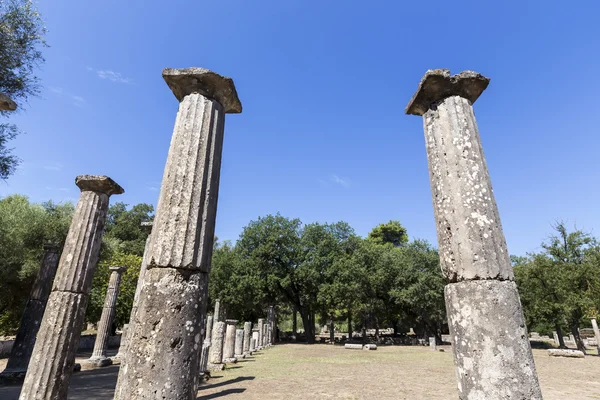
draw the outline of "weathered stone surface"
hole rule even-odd
[[[548,350],[549,356],[559,357],[580,358],[584,358],[585,354],[581,351],[577,350],[559,349],[550,349]]]
[[[208,366],[208,370],[211,371],[223,371],[225,366],[223,363],[215,364],[209,363]]]
[[[21,392],[20,399],[65,399],[75,360],[75,354],[79,341],[90,291],[92,278],[97,265],[109,198],[111,194],[123,193],[123,189],[108,177],[83,175],[76,178],[76,184],[82,189],[60,259],[53,286],[35,344],[30,363]]]
[[[128,345],[129,324],[124,324],[122,328],[121,335],[121,339],[120,341],[118,353],[113,357],[113,361],[116,361],[115,360],[120,362],[124,357],[126,353]]]
[[[434,351],[437,351],[436,337],[429,337],[429,344],[430,348]]]
[[[250,351],[250,342],[252,330],[252,323],[248,321],[244,323],[244,327],[243,332],[244,330],[243,341],[243,352],[246,353]]]
[[[133,329],[129,345],[128,352],[122,364],[114,399],[154,399],[158,397],[169,399],[186,399],[194,392],[198,372],[201,343],[201,317],[198,310],[208,279],[207,274],[199,274],[191,271],[169,268],[152,268],[147,271],[140,295],[139,308],[129,329]]]
[[[263,318],[259,318],[258,321],[258,347],[261,348],[264,346],[264,333],[265,321]]]
[[[257,350],[259,341],[259,331],[260,330],[256,329],[252,331],[252,337],[250,347],[250,351],[253,352]]]
[[[490,79],[478,73],[471,71],[464,71],[451,77],[449,69],[437,69],[427,71],[421,81],[417,90],[408,104],[405,110],[406,114],[421,115],[425,114],[430,108],[432,104],[451,96],[459,96],[468,100],[471,105],[476,101],[481,94],[488,86]]]
[[[461,399],[542,399],[517,289],[515,283],[510,281],[484,280],[486,281],[469,281],[449,284],[445,288],[445,296],[449,327],[452,338],[455,364],[457,371],[459,395]]]
[[[362,344],[358,344],[346,343],[345,345],[345,349],[355,349],[362,350],[363,346]]]
[[[221,312],[220,307],[220,301],[218,298],[215,302],[214,313],[214,322],[220,321],[224,321],[224,317]]]
[[[213,323],[213,328],[211,344],[211,349],[209,355],[209,363],[214,364],[218,364],[222,363],[223,357],[223,348],[224,344],[226,327],[226,323],[222,321],[218,321]]]
[[[363,346],[363,350],[377,350],[377,345],[375,344],[367,344]]]
[[[234,358],[235,352],[236,328],[237,320],[228,319],[225,322],[227,326],[226,328],[225,339],[223,350],[223,358],[226,359]]]
[[[130,315],[130,322],[133,318],[133,316],[137,311],[139,301],[139,297],[144,280],[145,274],[147,270],[148,260],[148,254],[149,246],[151,239],[151,234],[152,222],[144,222],[140,225],[144,228],[148,230],[148,236],[146,240],[145,247],[137,283],[132,308]]]
[[[208,315],[206,319],[205,338],[204,338],[202,350],[200,358],[200,364],[199,371],[202,373],[206,373],[208,370],[208,361],[211,344],[212,337],[213,315]]]
[[[162,73],[164,79],[178,100],[181,101],[187,96],[191,94],[200,94],[207,98],[216,100],[223,106],[226,113],[242,113],[242,106],[237,94],[233,80],[231,78],[222,76],[209,70],[201,68],[185,68],[181,69],[165,68]]]
[[[600,354],[600,331],[599,331],[597,322],[595,318],[592,318],[591,320],[592,326],[594,333],[596,342],[596,346],[598,351],[599,356]]]
[[[22,316],[20,326],[8,360],[6,368],[0,375],[0,383],[5,377],[12,381],[23,381],[35,343],[37,334],[42,321],[46,305],[57,269],[59,259],[58,248],[53,245],[44,245],[44,253],[38,274],[31,291],[30,297]]]
[[[485,160],[478,130],[472,108],[468,100],[457,96],[447,98],[424,114],[424,126],[435,217],[442,271],[450,282],[474,279],[490,279],[513,280],[513,273],[488,170]]]
[[[235,357],[239,358],[243,358],[244,351],[243,349],[244,333],[244,329],[237,329],[235,333],[235,347],[234,351]]]
[[[102,367],[112,365],[112,360],[107,357],[107,348],[108,340],[116,312],[116,304],[120,286],[122,273],[127,269],[125,267],[113,266],[109,268],[111,272],[105,298],[105,301],[100,321],[98,324],[97,336],[92,354],[88,362],[97,367]]]
[[[8,96],[3,93],[0,93],[0,111],[13,111],[17,109],[17,104]]]

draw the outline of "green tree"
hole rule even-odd
[[[24,306],[28,299],[32,284],[39,270],[40,262],[43,252],[43,245],[47,242],[53,243],[62,248],[71,220],[74,209],[72,203],[56,204],[51,202],[39,204],[29,202],[27,197],[20,195],[11,195],[0,200],[0,332],[7,333],[13,332],[17,329]]]
[[[39,93],[39,81],[34,72],[44,61],[40,48],[46,46],[44,39],[46,31],[38,11],[30,0],[2,0],[0,4],[0,93],[7,95],[13,100],[23,102],[28,98]],[[6,179],[13,173],[20,160],[12,154],[12,149],[7,147],[7,143],[19,134],[19,129],[13,124],[2,122],[0,126],[0,179]],[[6,111],[0,112],[0,117],[7,117]]]
[[[153,206],[145,203],[136,204],[131,209],[127,210],[127,204],[121,202],[117,202],[109,207],[106,220],[104,240],[106,245],[113,251],[141,256],[143,256],[147,237],[149,233],[147,229],[141,226],[142,222],[151,222],[153,219],[153,214],[154,210]]]
[[[391,220],[387,223],[382,223],[375,227],[368,235],[368,240],[380,245],[388,243],[398,247],[408,242],[407,231],[398,220]]]

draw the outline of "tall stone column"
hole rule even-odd
[[[58,247],[47,243],[44,247],[44,252],[39,271],[31,291],[30,297],[23,313],[19,329],[16,336],[7,364],[6,368],[0,375],[0,382],[5,381],[23,381],[28,367],[30,358],[35,344],[36,338],[44,313],[55,275],[57,270],[59,258]]]
[[[224,321],[224,319],[220,312],[220,301],[218,298],[215,302],[214,313],[214,320],[215,322],[220,321]]]
[[[244,333],[244,329],[236,329],[235,336],[234,357],[238,358],[242,358],[245,356],[244,353],[243,349]]]
[[[223,362],[227,363],[230,362],[234,362],[235,354],[236,325],[238,321],[229,319],[225,321],[226,325],[225,340],[223,348]]]
[[[214,366],[217,365],[222,364],[223,360],[223,348],[225,336],[226,327],[226,323],[222,321],[213,322],[213,328],[211,344],[211,348],[209,354],[209,363],[214,365],[208,369],[215,369]]]
[[[592,318],[591,321],[593,329],[595,336],[598,353],[600,356],[600,332],[598,328],[597,322],[595,318]]]
[[[251,351],[250,350],[250,342],[252,330],[252,323],[248,321],[244,323],[244,327],[243,346],[243,353],[246,354]]]
[[[250,344],[250,352],[254,352],[258,350],[259,346],[258,344],[259,340],[259,332],[258,328],[256,328],[252,330],[252,334]]]
[[[264,320],[263,318],[259,318],[258,321],[258,332],[259,334],[257,346],[258,350],[262,349],[263,345],[264,324]]]
[[[116,306],[121,280],[122,273],[127,269],[125,267],[113,266],[109,268],[111,272],[108,285],[103,308],[100,320],[98,324],[97,334],[92,355],[87,362],[97,367],[102,367],[112,365],[112,360],[106,356],[107,353],[108,341],[116,310]]]
[[[208,315],[206,320],[205,337],[203,343],[200,361],[199,374],[206,374],[208,371],[208,363],[209,353],[211,345],[212,330],[213,322],[213,315]]]
[[[115,394],[115,400],[154,399],[158,396],[170,399],[194,398],[198,372],[201,341],[201,326],[206,310],[206,291],[213,247],[225,113],[241,113],[241,105],[232,80],[202,68],[174,69],[166,68],[162,76],[180,103],[164,173],[148,254],[148,267],[140,294],[138,308],[130,327],[131,333],[128,351],[120,371]]]
[[[441,268],[448,282],[445,288],[445,298],[458,382],[459,399],[542,399],[522,310],[504,237],[472,105],[488,85],[490,79],[469,70],[451,77],[448,70],[429,70],[424,76],[417,91],[406,108],[406,114],[423,115],[426,146],[438,240]]]
[[[49,297],[20,396],[20,400],[55,399],[66,399],[69,381],[74,367],[76,351],[78,347],[91,287],[92,279],[97,266],[101,242],[110,195],[124,193],[123,189],[111,179],[105,176],[80,175],[76,178],[75,183],[82,190],[76,207],[62,253],[51,293]]]

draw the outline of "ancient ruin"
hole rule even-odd
[[[105,176],[81,175],[75,179],[76,186],[82,189],[60,259],[56,275],[36,341],[20,396],[20,400],[41,399],[66,399],[69,381],[75,364],[75,355],[79,342],[93,276],[97,265],[104,226],[110,195],[124,193],[124,190],[110,178]]]
[[[174,69],[163,69],[164,79],[180,103],[166,165],[153,226],[153,232],[148,251],[148,265],[139,299],[138,309],[130,324],[129,349],[120,370],[115,396],[119,400],[153,398],[158,395],[168,398],[192,398],[195,394],[199,364],[202,324],[207,307],[206,296],[213,244],[225,117],[225,113],[240,113],[242,109],[232,80],[202,68]]]
[[[448,282],[445,288],[445,298],[458,382],[459,398],[464,399],[542,399],[527,332],[513,273],[472,106],[489,84],[489,79],[475,72],[467,71],[451,76],[449,70],[427,70],[416,92],[406,108],[406,113],[423,116],[426,145],[441,267]]]

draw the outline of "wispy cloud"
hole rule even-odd
[[[44,169],[54,171],[61,171],[63,168],[63,164],[56,162],[49,162],[48,164],[44,165],[43,166]]]
[[[66,92],[62,87],[56,87],[50,86],[49,89],[50,91],[60,97],[65,97],[71,100],[73,105],[78,107],[82,107],[84,106],[86,102],[84,98],[83,97]]]
[[[345,188],[349,188],[351,185],[351,183],[350,179],[338,176],[339,175],[333,174],[330,176],[330,180],[334,183],[340,185]]]
[[[47,186],[45,187],[47,190],[54,191],[68,192],[71,190],[68,188],[56,188]]]
[[[123,76],[121,73],[110,70],[97,70],[87,65],[86,69],[91,72],[95,72],[97,76],[101,79],[108,80],[116,83],[129,84],[133,84],[133,80],[131,78]]]
[[[148,189],[150,191],[157,191],[160,189],[154,186],[149,186]]]

